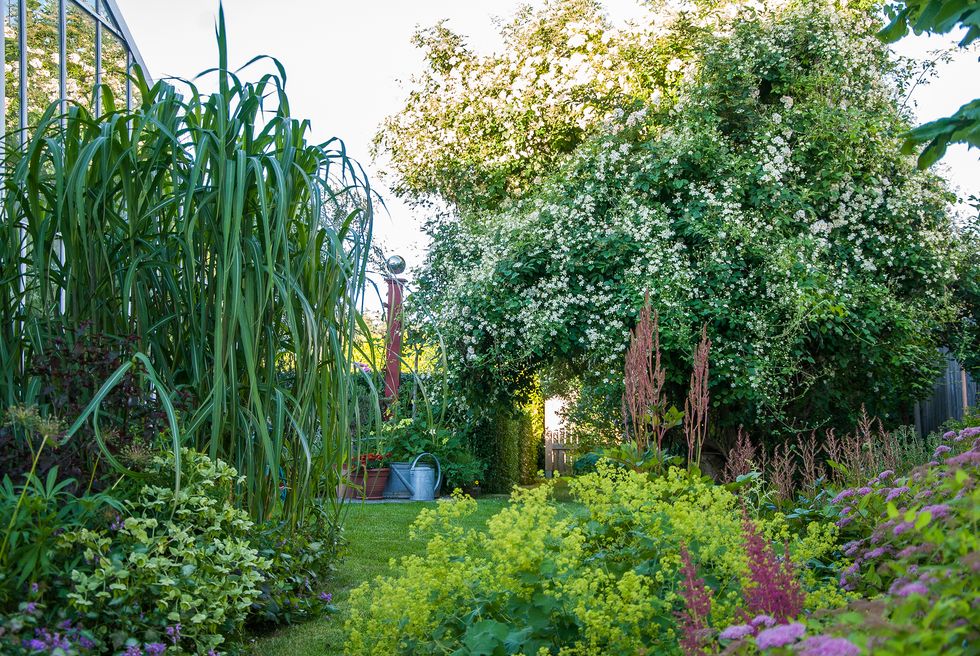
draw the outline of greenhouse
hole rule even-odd
[[[134,65],[147,70],[115,0],[10,0],[4,3],[4,23],[3,46],[5,54],[3,97],[5,116],[5,133],[18,136],[25,127],[35,124],[52,100],[61,98],[89,106],[98,114],[102,98],[93,92],[100,84],[109,87],[119,103],[129,107],[140,102],[127,75]]]

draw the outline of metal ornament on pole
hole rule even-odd
[[[392,255],[387,259],[386,264],[388,271],[385,276],[387,284],[387,318],[386,359],[384,382],[383,416],[390,419],[392,406],[397,402],[400,379],[400,365],[402,330],[402,313],[403,297],[405,280],[397,276],[405,271],[406,265],[405,259],[397,255]]]

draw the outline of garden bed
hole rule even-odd
[[[332,600],[336,613],[311,622],[282,630],[272,635],[256,639],[250,651],[257,656],[338,656],[344,654],[346,609],[350,591],[361,584],[378,576],[391,575],[389,559],[421,553],[425,545],[422,541],[408,539],[409,529],[421,510],[432,505],[424,503],[382,503],[364,504],[355,502],[351,504],[344,531],[348,541],[344,559],[338,564],[333,581]],[[506,496],[487,496],[479,500],[476,512],[462,520],[460,524],[463,528],[481,528],[487,519],[508,505]]]

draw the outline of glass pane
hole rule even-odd
[[[121,41],[108,30],[102,29],[102,84],[110,88],[114,99],[115,109],[126,109],[126,80],[127,52]],[[109,107],[103,106],[103,112],[109,111]]]
[[[131,109],[136,109],[140,107],[142,103],[142,97],[137,84],[132,82],[131,87]],[[130,57],[130,65],[133,69],[139,65],[136,63],[134,58]]]
[[[19,127],[20,99],[19,95],[20,89],[19,79],[20,73],[20,51],[17,2],[7,2],[6,11],[4,18],[5,60],[5,131],[8,136],[6,140],[8,145],[15,146],[20,142],[17,134]]]
[[[27,48],[28,126],[35,125],[48,106],[59,99],[60,81],[58,23],[59,9],[57,0],[27,0],[26,14]]]
[[[95,0],[70,0],[69,4],[72,2],[76,2],[80,4],[84,5],[90,9],[94,12],[96,11],[96,4]]]
[[[91,110],[93,106],[93,93],[96,83],[96,30],[94,18],[74,3],[67,5],[66,26],[66,98]]]

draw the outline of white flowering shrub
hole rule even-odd
[[[434,245],[422,276],[424,295],[451,350],[461,408],[519,395],[533,371],[577,377],[593,414],[598,403],[608,420],[617,417],[624,350],[645,289],[658,310],[673,402],[681,402],[696,334],[705,322],[712,338],[711,391],[717,428],[746,424],[786,433],[825,423],[847,424],[863,403],[871,412],[896,421],[907,402],[929,388],[937,369],[937,350],[957,312],[952,296],[956,266],[949,195],[939,178],[921,171],[899,150],[908,119],[899,108],[905,72],[890,61],[885,47],[874,37],[875,17],[870,9],[824,1],[703,2],[686,12],[651,13],[651,23],[621,38],[652,55],[611,65],[631,82],[602,102],[618,105],[597,118],[566,156],[553,147],[522,143],[508,161],[492,159],[491,133],[523,132],[508,119],[510,111],[551,112],[549,100],[567,107],[567,97],[539,94],[501,101],[499,114],[481,119],[471,133],[461,121],[449,142],[443,133],[455,91],[425,86],[406,111],[390,120],[381,142],[411,132],[413,154],[390,151],[406,191],[447,201],[455,213],[429,225]],[[511,28],[507,56],[474,60],[482,68],[522,61],[537,46],[532,38],[551,17],[568,43],[581,43],[560,19],[580,2],[559,4]],[[477,188],[482,180],[506,180],[497,197]],[[582,117],[571,107],[548,125],[566,125]]]

